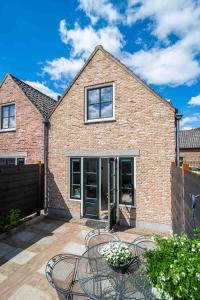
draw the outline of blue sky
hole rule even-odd
[[[181,126],[186,129],[200,127],[200,0],[153,0],[149,1],[141,0],[126,0],[122,1],[100,0],[79,0],[75,1],[65,0],[47,0],[39,1],[11,0],[13,1],[1,1],[0,12],[0,78],[4,77],[5,73],[10,73],[53,97],[63,92],[98,43],[102,44],[104,48],[112,53],[127,65],[146,82],[174,105],[184,115]]]

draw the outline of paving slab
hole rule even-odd
[[[32,286],[25,284],[21,286],[13,295],[8,298],[8,300],[41,300],[48,300],[52,299],[50,295],[42,290]]]
[[[65,244],[66,245],[62,248],[61,253],[66,253],[70,254],[81,255],[86,251],[85,246],[75,242],[67,242],[69,243]]]
[[[11,246],[3,242],[0,242],[0,258],[3,258],[4,257],[9,253],[17,249],[16,248],[16,247]]]
[[[37,234],[31,231],[24,230],[20,232],[19,232],[12,237],[13,239],[25,242],[33,240],[35,240],[38,236]]]
[[[62,234],[67,233],[70,231],[70,228],[65,226],[61,226],[56,229],[52,231],[54,232],[52,233],[58,233]]]
[[[57,229],[58,227],[59,229],[59,225],[54,223],[44,222],[40,222],[36,224],[34,224],[34,227],[40,230],[43,230],[51,232]]]
[[[90,233],[90,230],[89,230],[81,230],[75,235],[80,238],[85,239],[85,238],[89,231]]]
[[[6,280],[7,278],[7,276],[1,273],[0,274],[0,284]]]
[[[43,246],[47,246],[50,245],[54,242],[56,241],[56,237],[52,236],[47,236],[49,237],[45,237],[43,238],[36,242],[38,243],[35,243]]]
[[[27,263],[35,256],[36,256],[37,253],[26,250],[24,250],[22,251],[12,258],[11,257],[10,261],[20,265],[23,265]]]

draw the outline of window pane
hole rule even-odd
[[[70,185],[71,183],[70,192],[70,196],[71,198],[80,199],[81,197],[81,160],[76,158],[72,159],[71,157],[71,166],[70,170],[71,174],[70,175]]]
[[[11,104],[13,105],[10,105],[10,117],[15,117],[15,104]]]
[[[2,116],[4,117],[8,117],[9,115],[9,106],[2,106]]]
[[[17,165],[24,165],[25,163],[25,159],[23,158],[17,158]]]
[[[6,158],[0,158],[0,165],[6,165]]]
[[[3,129],[7,129],[8,127],[8,123],[9,125],[8,120],[10,119],[6,118],[3,118],[2,123],[2,127]]]
[[[123,173],[130,173],[128,174],[132,173],[132,161],[130,160],[123,160],[121,164],[122,172]]]
[[[86,172],[91,172],[96,173],[97,169],[97,165],[96,160],[87,160]]]
[[[71,197],[73,198],[80,199],[81,195],[81,189],[79,185],[72,185],[71,193]]]
[[[132,204],[132,190],[122,189],[121,192],[121,202],[124,203]]]
[[[72,180],[72,184],[76,184],[80,185],[80,173],[73,173],[72,177],[73,179]]]
[[[112,117],[112,102],[108,103],[102,103],[101,106],[101,117],[104,118],[108,117]]]
[[[9,128],[15,128],[15,117],[10,117]]]
[[[97,198],[97,191],[96,187],[86,186],[85,190],[86,196],[86,198]]]
[[[88,90],[88,104],[93,104],[101,102],[99,100],[99,98],[100,93],[99,89],[94,89],[92,90]]]
[[[89,185],[96,185],[97,183],[97,178],[96,174],[86,174],[86,184]]]
[[[7,164],[10,165],[15,165],[15,158],[7,158]]]
[[[111,102],[112,100],[112,86],[107,87],[101,88],[101,103],[104,102]]]
[[[78,159],[79,160],[74,160],[73,158],[72,163],[72,171],[75,172],[80,172],[80,160]]]
[[[99,104],[95,104],[93,105],[89,105],[88,108],[88,117],[89,121],[91,119],[98,119],[99,117]]]
[[[120,162],[120,203],[125,204],[133,204],[134,186],[134,176],[133,159],[121,159]]]

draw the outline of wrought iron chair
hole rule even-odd
[[[138,247],[137,248],[138,255],[143,253],[144,251],[149,250],[153,250],[155,248],[155,244],[153,240],[151,235],[142,235],[138,237],[134,240],[133,240],[132,244],[137,245],[135,246],[140,246]]]
[[[85,245],[86,249],[90,248],[98,244],[115,241],[120,241],[119,237],[117,235],[106,229],[104,229],[98,228],[100,229],[95,229],[91,231],[86,235],[85,240]]]
[[[50,259],[47,264],[46,267],[45,272],[47,279],[51,286],[57,290],[60,293],[65,296],[66,299],[73,299],[75,295],[75,297],[85,297],[85,299],[90,299],[83,292],[81,288],[77,279],[77,267],[79,259],[79,256],[68,254],[58,254]]]

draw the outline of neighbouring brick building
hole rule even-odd
[[[48,208],[48,213],[77,218],[82,217],[92,219],[108,219],[109,225],[119,222],[123,224],[127,223],[133,226],[163,231],[168,231],[172,228],[171,203],[171,186],[170,167],[175,158],[175,108],[148,86],[131,71],[119,61],[101,47],[97,46],[84,66],[64,94],[50,118],[49,141],[49,165],[48,188],[49,193]]]
[[[190,167],[196,167],[200,168],[200,128],[194,128],[196,129],[186,130],[181,130],[179,133],[180,154],[180,158],[181,162],[183,162],[189,164]]]
[[[56,103],[56,101],[40,92],[22,81],[7,73],[0,87],[0,165],[11,164],[28,164],[42,162],[44,161],[44,141],[45,121],[49,116]]]

